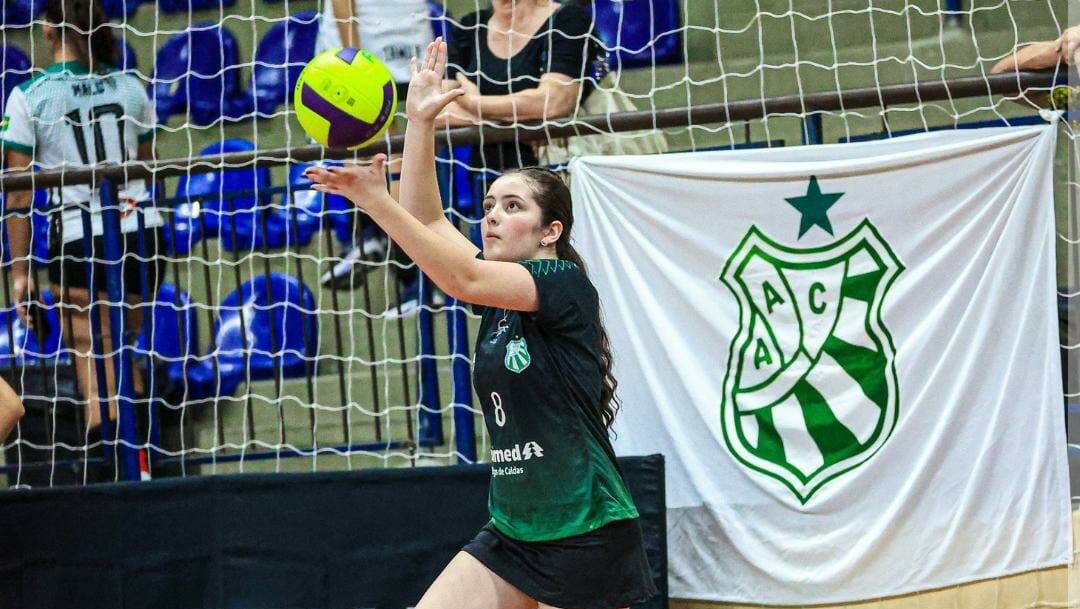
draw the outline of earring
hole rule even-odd
[[[545,240],[541,240],[538,244],[542,247],[546,247],[548,246],[548,242]]]

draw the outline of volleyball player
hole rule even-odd
[[[98,3],[92,0],[49,0],[44,11],[43,35],[51,47],[54,64],[10,93],[0,136],[0,150],[5,151],[8,169],[25,170],[35,163],[45,170],[120,163],[133,159],[153,159],[152,134],[157,119],[142,83],[134,75],[114,71],[119,59],[119,47]],[[87,437],[93,437],[102,424],[93,357],[105,360],[109,419],[116,418],[113,342],[107,310],[101,309],[100,327],[91,328],[89,312],[92,299],[107,301],[99,190],[87,184],[72,184],[50,191],[50,206],[63,208],[51,214],[49,280],[71,323],[64,323],[65,343],[73,349],[77,382],[84,399]],[[156,209],[138,205],[151,197],[142,179],[119,184],[119,200],[123,203],[121,226],[124,256],[121,263],[130,329],[141,328],[141,294],[154,295],[163,274],[163,219]],[[29,221],[25,216],[7,219],[13,259],[14,295],[20,316],[31,326],[25,305],[35,290],[28,263]],[[31,191],[8,193],[7,210],[27,210],[31,204]],[[89,213],[92,235],[90,251],[84,245],[83,214]],[[93,354],[91,332],[100,334],[102,352]],[[138,260],[140,227],[147,229],[143,236],[145,262]],[[144,392],[143,379],[136,373],[133,382],[136,394]],[[93,284],[85,260],[94,259]]]
[[[599,297],[570,241],[573,222],[570,193],[560,177],[543,168],[514,170],[494,181],[484,200],[482,253],[444,217],[435,178],[434,127],[436,117],[462,90],[442,91],[441,82],[446,63],[446,44],[437,39],[427,50],[422,70],[413,74],[409,93],[400,205],[387,194],[384,175],[385,155],[377,155],[372,165],[309,170],[318,190],[346,196],[366,211],[446,293],[476,306],[483,313],[475,350],[474,381],[491,439],[492,476],[489,495],[490,522],[456,555],[419,602],[419,609],[469,606],[481,609],[531,609],[539,607],[610,609],[641,602],[656,593],[642,543],[638,513],[620,473],[607,433],[617,410],[610,349],[600,317]]]

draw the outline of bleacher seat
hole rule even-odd
[[[312,210],[322,214],[322,219],[315,218],[319,222],[323,222],[322,226],[317,225],[314,229],[324,228],[332,230],[339,241],[349,244],[353,242],[353,228],[351,217],[355,208],[347,199],[340,195],[326,195],[310,189],[312,182],[303,176],[303,171],[316,164],[296,164],[290,167],[289,176],[289,184],[296,192],[295,197],[298,205],[308,210]],[[340,162],[335,161],[322,162],[320,166],[341,166]]]
[[[188,110],[192,122],[203,127],[229,114],[232,107],[243,102],[244,94],[240,87],[237,42],[234,35],[224,27],[210,22],[195,24],[189,31],[174,35],[157,52],[150,95],[155,104],[159,122],[164,123],[174,114]]]
[[[629,2],[622,0],[596,0],[592,5],[597,34],[608,49],[616,49],[608,53],[610,67],[615,70],[627,68],[679,63],[682,59],[681,29],[683,25],[680,18],[679,0],[640,0]]]
[[[46,4],[46,0],[4,0],[0,5],[0,23],[7,27],[19,27],[28,25],[40,17]]]
[[[136,355],[146,357],[154,357],[168,361],[169,377],[175,381],[182,382],[184,378],[183,363],[180,358],[193,358],[198,356],[198,326],[196,310],[192,305],[190,297],[185,291],[170,283],[162,283],[148,311],[144,313],[143,326],[136,340],[135,351]]]
[[[232,116],[241,116],[255,110],[261,115],[271,115],[291,94],[300,73],[306,64],[314,56],[316,39],[319,27],[318,16],[315,12],[308,11],[296,14],[273,26],[262,38],[256,50],[252,75],[253,87],[248,97],[249,101],[246,106],[233,108]]]
[[[254,226],[255,217],[259,212],[257,190],[271,187],[270,169],[249,167],[188,174],[180,177],[175,198],[182,200],[175,209],[174,225],[177,236],[177,244],[172,242],[174,227],[166,228],[166,235],[170,242],[170,248],[179,253],[183,253],[185,247],[203,238],[221,236],[229,248],[233,247],[231,219],[236,219],[238,228]],[[216,155],[255,150],[253,143],[240,138],[231,138],[208,145],[199,152],[199,156]],[[234,214],[230,214],[230,198]]]
[[[0,116],[3,116],[4,106],[12,90],[30,78],[32,65],[29,59],[23,51],[17,47],[3,44],[0,48],[0,92],[2,96],[0,100]]]
[[[193,399],[228,396],[233,394],[244,379],[261,380],[271,379],[280,374],[281,378],[305,377],[318,349],[318,324],[313,293],[295,277],[274,272],[270,276],[259,275],[241,285],[240,290],[229,294],[221,303],[213,332],[216,349],[216,365],[219,379],[214,376],[214,354],[203,355],[198,364],[188,369],[188,395]],[[245,356],[248,360],[248,370],[244,366]]]
[[[122,19],[131,16],[142,2],[142,0],[102,0],[101,4],[105,16],[109,19]]]
[[[0,312],[0,367],[13,364],[22,365],[37,361],[54,359],[59,357],[61,361],[67,361],[70,355],[62,353],[61,324],[56,304],[52,294],[49,290],[41,290],[38,295],[40,302],[37,309],[41,314],[35,319],[35,329],[27,328],[13,306]],[[43,345],[39,340],[43,333]]]
[[[445,41],[449,42],[450,38],[450,34],[452,30],[450,20],[446,15],[445,9],[441,2],[433,0],[428,0],[427,3],[434,37],[442,36]]]
[[[157,3],[159,9],[165,12],[187,12],[214,9],[216,10],[225,7],[234,5],[236,0],[159,0]]]

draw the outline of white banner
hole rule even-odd
[[[1071,552],[1067,467],[1055,301],[1055,238],[1052,176],[1055,126],[940,132],[866,143],[648,156],[584,157],[571,165],[578,245],[601,296],[622,400],[616,448],[620,454],[666,454],[671,593],[676,598],[771,604],[840,603],[907,593],[1069,563]]]

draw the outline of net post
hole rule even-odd
[[[823,135],[823,124],[822,113],[818,112],[814,112],[809,114],[802,119],[803,126],[802,141],[802,145],[815,145],[822,144],[824,140]]]
[[[444,444],[444,437],[442,427],[438,374],[436,363],[436,348],[434,340],[434,320],[429,305],[432,286],[425,274],[420,272],[418,276],[419,301],[418,328],[420,335],[420,410],[418,414],[418,443],[422,446],[435,446]]]
[[[116,374],[117,425],[121,474],[124,480],[133,481],[140,479],[139,451],[136,447],[137,437],[136,413],[134,403],[133,362],[131,350],[127,346],[127,334],[122,266],[123,249],[120,217],[116,187],[111,179],[103,179],[100,188],[102,217],[106,291],[109,299],[109,316],[114,354],[114,367]]]
[[[458,464],[469,464],[477,462],[474,422],[472,407],[471,359],[469,354],[467,317],[462,302],[447,296],[447,325],[448,341],[452,359],[452,407],[454,427],[455,446]]]

